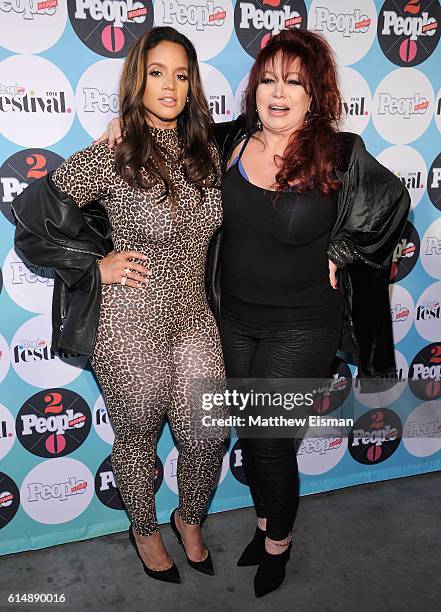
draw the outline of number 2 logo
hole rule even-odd
[[[45,414],[58,414],[63,411],[62,396],[59,392],[52,392],[47,394],[44,398],[44,402],[48,404],[44,410]]]
[[[29,155],[26,159],[26,163],[30,166],[30,168],[27,173],[27,178],[33,178],[37,179],[44,176],[48,173],[46,166],[47,161],[45,156],[38,153]]]

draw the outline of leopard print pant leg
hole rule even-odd
[[[91,364],[99,380],[115,435],[112,451],[112,465],[117,485],[137,533],[146,536],[159,531],[156,517],[154,488],[155,484],[156,452],[157,437],[170,401],[170,388],[172,377],[172,354],[165,334],[151,333],[145,336],[143,327],[137,327],[136,322],[116,333],[111,344],[102,340],[102,335],[107,333],[107,326],[101,321],[98,330],[98,343],[91,360]],[[108,311],[109,323],[121,316],[120,309],[116,306]],[[108,286],[102,289],[109,292]]]
[[[225,439],[228,432],[225,427],[203,427],[201,418],[205,413],[202,408],[201,393],[220,391],[225,387],[225,378],[223,358],[220,348],[218,330],[211,314],[207,309],[186,320],[184,328],[175,336],[173,344],[173,355],[174,371],[171,402],[167,415],[174,434],[177,439],[179,448],[177,475],[179,494],[179,515],[188,524],[200,524],[215,483],[223,457]],[[226,417],[226,408],[221,406],[210,412],[210,416]]]

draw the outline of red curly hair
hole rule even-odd
[[[326,40],[320,35],[312,31],[296,29],[281,30],[282,31],[270,39],[267,45],[260,51],[250,72],[248,85],[244,95],[243,108],[247,129],[252,133],[258,130],[257,122],[256,91],[268,66],[272,67],[275,57],[281,54],[282,64],[282,78],[286,80],[292,62],[298,58],[300,66],[300,80],[311,100],[310,112],[307,121],[292,136],[281,160],[281,166],[276,175],[276,191],[283,191],[294,187],[296,191],[303,192],[316,187],[325,195],[339,190],[340,182],[334,173],[338,163],[338,151],[336,135],[342,111],[342,100],[339,88],[336,64],[333,52]]]

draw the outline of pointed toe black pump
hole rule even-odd
[[[176,509],[171,513],[170,520],[170,524],[172,529],[183,549],[185,553],[187,560],[188,564],[195,570],[204,574],[214,576],[214,570],[211,556],[210,552],[207,547],[207,556],[204,560],[200,561],[192,561],[188,556],[186,552],[182,537],[177,528],[175,520],[175,513],[177,509]]]
[[[132,525],[130,525],[129,530],[129,538],[138,556],[142,563],[144,571],[149,577],[162,581],[171,583],[180,584],[181,582],[179,571],[177,567],[174,562],[172,566],[165,570],[153,570],[148,567],[144,562],[140,554],[138,549],[133,531]]]

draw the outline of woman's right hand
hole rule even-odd
[[[112,148],[117,144],[119,144],[122,140],[122,135],[120,119],[119,117],[115,117],[108,123],[106,131],[93,142],[93,144],[98,144],[108,141],[108,148]]]
[[[151,274],[151,270],[139,264],[129,261],[131,259],[147,259],[147,256],[142,253],[135,251],[128,251],[118,252],[112,251],[101,259],[99,266],[101,275],[101,280],[103,284],[110,284],[117,283],[136,288],[148,284],[149,280],[148,278]],[[126,281],[120,282],[126,276]]]

